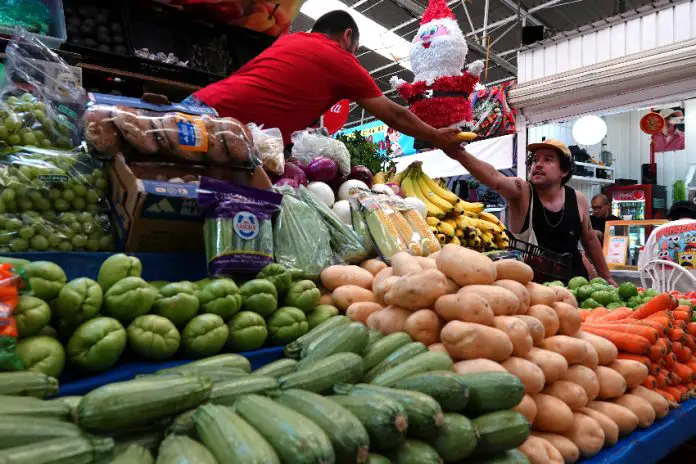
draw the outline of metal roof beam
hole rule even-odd
[[[553,6],[561,2],[563,0],[550,0],[529,9],[524,13],[521,12],[520,16],[526,18],[531,21],[530,16],[537,11]],[[518,15],[513,15],[508,17],[507,17],[486,26],[489,29],[504,25],[510,22],[517,20]],[[466,34],[468,37],[483,32],[484,28],[480,28],[476,30]]]
[[[528,22],[538,26],[542,26],[547,27],[542,22],[531,14],[529,14],[525,8],[520,7],[519,9],[520,17],[525,16]],[[518,11],[518,4],[513,0],[500,0],[504,5],[516,12]]]

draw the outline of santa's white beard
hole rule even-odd
[[[464,37],[450,36],[440,36],[431,42],[429,48],[424,48],[422,42],[415,42],[411,44],[410,59],[411,66],[415,76],[415,81],[424,81],[431,83],[436,79],[441,77],[461,75],[466,61],[466,57],[468,50]]]

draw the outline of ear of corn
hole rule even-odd
[[[421,243],[423,251],[423,256],[427,256],[440,250],[441,248],[435,233],[430,228],[419,213],[413,209],[409,209],[403,212],[403,214],[413,230],[417,232],[421,237]]]
[[[420,235],[413,230],[406,219],[402,215],[399,211],[395,211],[389,215],[397,229],[402,240],[407,244],[409,253],[414,256],[422,256],[423,250],[420,241]]]

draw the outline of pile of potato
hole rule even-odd
[[[391,268],[379,261],[369,260],[358,266],[332,266],[322,271],[321,280],[327,292],[322,297],[322,303],[333,304],[351,318],[387,334],[405,330],[414,340],[427,344],[430,350],[446,352],[455,360],[453,369],[459,373],[490,371],[509,372],[519,377],[525,387],[525,398],[515,409],[529,419],[534,433],[520,448],[533,463],[570,463],[593,455],[639,427],[647,427],[669,412],[670,405],[662,396],[641,386],[648,375],[648,367],[637,361],[617,358],[618,349],[606,339],[581,331],[581,320],[576,299],[566,288],[548,287],[533,283],[533,271],[527,264],[513,260],[493,261],[481,253],[455,245],[446,245],[442,250],[426,258],[400,253],[392,257]]]

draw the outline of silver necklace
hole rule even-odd
[[[563,190],[563,205],[561,211],[561,216],[559,220],[555,225],[550,223],[547,217],[546,212],[546,208],[540,200],[540,202],[542,205],[542,210],[545,221],[547,225],[553,228],[557,228],[561,223],[564,217],[565,205],[565,190]]]

